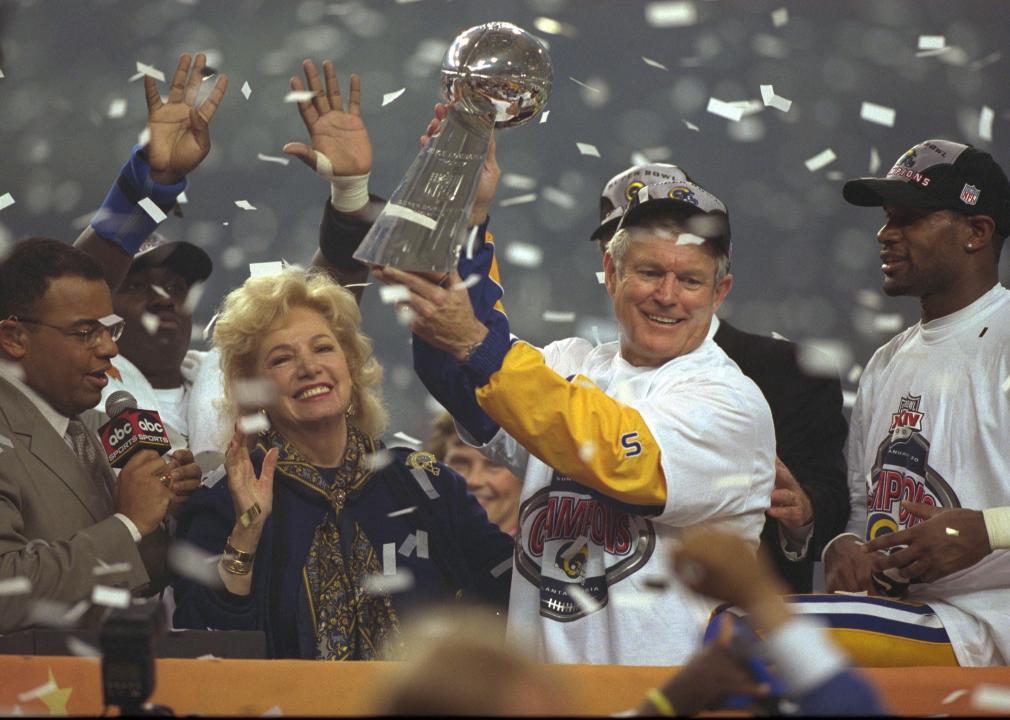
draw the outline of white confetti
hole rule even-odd
[[[600,154],[597,148],[593,145],[588,143],[576,142],[577,147],[581,155],[600,157]]]
[[[0,596],[6,596],[28,594],[32,591],[32,584],[29,578],[24,576],[18,576],[6,579],[0,581]]]
[[[242,86],[240,91],[246,100],[250,98],[252,91],[251,87],[247,81],[245,81]]]
[[[4,73],[1,69],[0,71],[0,79],[6,78],[5,77]]]
[[[851,385],[857,383],[862,374],[863,370],[864,370],[863,366],[859,364],[854,364],[847,374],[846,379]]]
[[[881,161],[879,153],[876,147],[871,147],[870,152],[870,158],[868,171],[870,175],[875,175],[879,169],[881,164]]]
[[[266,261],[268,262],[249,263],[249,278],[270,277],[278,275],[282,273],[284,269],[284,265],[283,261]]]
[[[996,51],[987,56],[972,63],[971,69],[976,71],[982,68],[999,61],[1003,56],[1002,52]]]
[[[676,1],[653,2],[645,7],[645,21],[652,27],[682,27],[697,24],[697,12],[694,2],[687,0],[678,0]]]
[[[955,51],[957,49],[949,46],[936,49],[916,51],[915,56],[919,58],[927,57],[931,57]],[[962,62],[956,62],[953,64],[965,64]]]
[[[362,579],[362,590],[367,594],[374,595],[393,594],[411,589],[414,585],[414,578],[409,568],[400,568],[395,575],[390,576],[382,574],[370,575]],[[390,544],[394,549],[396,545]]]
[[[40,698],[59,689],[54,680],[50,680],[39,686],[18,694],[18,701],[23,703]]]
[[[406,508],[388,513],[387,517],[391,518],[406,515],[414,512],[417,508],[417,506],[411,506]]]
[[[992,130],[995,114],[993,109],[987,106],[983,106],[980,113],[978,131],[980,139],[991,142],[993,137]]]
[[[97,648],[87,643],[72,635],[66,637],[65,643],[68,650],[72,655],[83,657],[101,657],[101,651]]]
[[[843,395],[843,408],[852,409],[854,406],[856,398],[856,393],[852,391],[843,390],[842,397]]]
[[[401,302],[408,302],[411,297],[411,291],[406,285],[385,285],[379,288],[379,293],[381,301],[386,304],[391,304]]]
[[[800,344],[797,350],[797,363],[800,369],[809,376],[825,378],[838,378],[840,368],[847,367],[852,363],[852,351],[843,341],[831,339],[810,339]]]
[[[405,92],[406,88],[400,88],[402,89],[392,92],[383,94],[382,105],[383,107],[391,103],[401,96]]]
[[[112,119],[121,118],[125,115],[127,108],[127,100],[123,98],[115,98],[110,103],[107,112],[107,116]]]
[[[417,530],[417,557],[423,559],[429,559],[428,535],[426,531],[421,530]]]
[[[543,196],[547,201],[566,209],[574,209],[576,205],[575,198],[569,194],[553,187],[547,186],[542,191]]]
[[[566,590],[569,596],[580,608],[586,615],[594,613],[601,609],[602,605],[580,586],[575,584],[566,584]]]
[[[366,288],[374,284],[371,282],[364,282],[360,283],[350,283],[342,286],[346,289],[359,288]]]
[[[792,101],[774,94],[773,85],[760,85],[762,100],[765,106],[772,107],[783,112],[788,112],[791,107]]]
[[[538,195],[535,193],[529,193],[502,200],[498,203],[500,207],[507,207],[515,205],[528,203],[536,201]]]
[[[763,111],[764,107],[763,103],[758,100],[755,99],[751,100],[746,100],[732,101],[727,104],[741,109],[741,117],[745,117],[756,114]]]
[[[188,204],[188,197],[184,191],[181,191],[177,197],[177,202],[180,204]]]
[[[439,493],[437,491],[433,486],[426,472],[420,468],[411,468],[411,474],[429,499],[436,499],[440,497]]]
[[[1006,714],[1010,713],[1010,687],[988,684],[980,684],[975,687],[971,697],[971,705],[975,709]]]
[[[519,190],[534,190],[537,184],[536,179],[531,177],[512,173],[507,173],[502,176],[501,181],[503,186]]]
[[[145,312],[141,315],[140,320],[141,324],[149,335],[153,335],[157,333],[161,322],[159,317],[149,312]]]
[[[684,232],[679,234],[675,244],[678,245],[702,245],[706,242],[705,238],[689,232]]]
[[[548,311],[543,311],[542,318],[544,322],[573,322],[577,315],[573,312],[567,312],[546,310]]]
[[[94,576],[101,576],[113,574],[126,573],[132,569],[132,565],[128,562],[110,563],[106,563],[99,559],[99,565],[92,568],[92,572]]]
[[[149,144],[151,132],[149,127],[145,126],[143,130],[138,134],[138,143],[141,147],[145,147]]]
[[[602,285],[605,284],[605,271],[599,271],[594,274],[596,274],[597,282]]]
[[[579,80],[573,77],[569,76],[569,79],[585,89],[598,93],[603,91],[599,88],[595,87]]]
[[[163,222],[167,217],[166,213],[159,208],[149,197],[144,197],[138,201],[137,205],[157,223]]]
[[[449,287],[450,290],[462,290],[468,289],[478,284],[481,280],[481,275],[474,273],[463,280]]]
[[[510,557],[503,561],[491,569],[490,573],[493,577],[498,578],[504,573],[512,568],[514,558]]]
[[[10,191],[0,196],[0,210],[6,209],[8,207],[16,203]]]
[[[310,101],[315,95],[314,91],[305,90],[300,91],[291,91],[286,94],[284,98],[284,103],[297,103]]]
[[[577,29],[569,24],[546,17],[538,17],[533,20],[533,26],[541,32],[549,34],[566,36],[572,38],[576,37],[578,33]]]
[[[692,131],[696,132],[700,132],[700,128],[692,123],[685,119],[686,120],[682,120],[682,121],[686,128]]]
[[[167,561],[170,568],[179,575],[207,587],[214,589],[223,589],[223,584],[218,569],[218,563],[222,556],[218,554],[211,554],[188,542],[176,539],[171,542],[167,554]]]
[[[265,413],[256,412],[250,414],[244,415],[239,418],[237,424],[238,430],[244,434],[251,436],[270,430],[270,422]]]
[[[422,444],[421,441],[403,432],[397,432],[394,435],[394,437],[410,445],[414,445],[419,446]]]
[[[732,121],[739,122],[743,115],[743,108],[733,104],[718,99],[710,96],[706,110],[708,112]]]
[[[264,408],[273,405],[277,397],[277,387],[272,381],[266,378],[247,378],[237,379],[234,383],[234,397],[237,404],[242,407],[251,408]]]
[[[138,61],[136,63],[136,71],[142,76],[149,76],[158,81],[164,82],[166,80],[163,72],[151,66]]]
[[[781,27],[785,25],[789,22],[789,13],[786,7],[775,9],[771,14],[771,17],[774,27]]]
[[[96,605],[118,608],[129,608],[131,597],[129,590],[102,585],[95,585],[91,595],[91,602]]]
[[[510,242],[505,249],[505,259],[508,263],[519,266],[531,268],[541,266],[543,259],[543,253],[542,249],[534,245],[520,242]]]
[[[275,163],[286,166],[290,163],[290,159],[283,157],[266,155],[258,152],[257,157],[260,161]]]
[[[899,314],[878,314],[873,317],[872,324],[873,329],[878,332],[896,332],[900,330],[904,327],[905,323],[903,315]]]
[[[542,112],[541,119],[540,118],[539,124],[545,124],[551,111],[550,110],[546,110]]]
[[[283,717],[284,715],[282,709],[279,705],[275,705],[270,708],[260,715],[260,717]]]
[[[642,56],[642,60],[648,65],[665,71],[669,71],[668,67],[661,63],[645,56]]]
[[[805,165],[810,172],[815,172],[823,168],[836,160],[837,156],[832,149],[828,148],[805,161]]]
[[[1001,386],[1002,392],[1006,393],[1010,393],[1010,375],[1004,381]]]
[[[959,689],[952,692],[945,697],[940,703],[945,705],[952,703],[961,697],[968,694],[969,691],[966,689]]]
[[[409,557],[412,552],[414,551],[417,546],[417,536],[413,533],[409,533],[397,551],[405,557]]]
[[[957,537],[960,533],[956,528],[946,527],[945,532],[947,536]]]
[[[392,576],[396,574],[396,547],[395,543],[383,543],[383,576]]]
[[[151,283],[150,288],[160,297],[166,299],[170,297],[169,293],[166,291],[159,285]]]
[[[204,340],[209,339],[211,335],[213,326],[219,316],[219,313],[215,313],[204,327],[202,332],[202,336]]]
[[[873,309],[880,309],[884,303],[882,297],[876,290],[868,289],[861,289],[856,294],[857,302],[861,305]]]
[[[258,209],[245,199],[234,201],[234,204],[241,209],[246,210],[254,210]]]
[[[596,453],[596,445],[591,441],[583,441],[579,447],[578,454],[581,461],[588,462],[592,460]]]
[[[392,454],[387,450],[381,449],[373,453],[366,455],[364,459],[365,467],[372,472],[376,472],[388,466],[393,462],[394,458]]]
[[[896,112],[894,109],[884,106],[864,101],[861,106],[860,115],[861,119],[874,123],[889,127],[893,127],[895,122]]]
[[[935,50],[945,48],[945,36],[939,35],[920,35],[918,38],[918,50]]]
[[[416,312],[410,306],[404,305],[396,305],[394,311],[398,324],[403,327],[408,327],[412,324],[416,317]]]

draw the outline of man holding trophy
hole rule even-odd
[[[665,559],[683,531],[700,524],[735,531],[756,548],[773,484],[775,445],[771,414],[761,392],[707,336],[711,318],[730,289],[728,221],[723,203],[699,186],[692,189],[700,204],[646,193],[630,205],[603,261],[606,284],[620,329],[620,341],[597,346],[577,337],[552,343],[541,350],[511,337],[498,297],[483,239],[477,237],[454,269],[467,234],[458,231],[444,244],[413,246],[417,233],[388,232],[379,251],[373,236],[384,234],[382,217],[355,256],[376,266],[379,280],[408,287],[416,370],[429,389],[481,449],[524,478],[509,614],[509,636],[530,644],[543,661],[660,665],[683,663],[701,645],[703,628],[713,605],[676,582],[656,590],[655,577],[666,577]],[[442,65],[450,100],[445,126],[485,127],[511,113],[530,118],[523,101],[545,97],[551,70],[524,78],[500,48],[522,48],[517,57],[547,59],[534,39],[513,26],[495,22],[466,32],[450,48]],[[402,226],[433,231],[452,224],[403,190],[427,187],[442,201],[479,171],[485,154],[451,149],[449,159],[478,164],[449,177],[433,172],[424,180],[413,174],[423,159],[439,150],[440,132],[422,152],[384,212]],[[690,233],[688,221],[698,213],[710,216],[711,237]],[[482,277],[474,288],[460,279],[476,266]],[[487,72],[504,59],[505,78]]]

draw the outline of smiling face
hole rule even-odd
[[[353,394],[352,381],[346,358],[326,318],[317,311],[297,306],[265,333],[257,353],[256,373],[273,380],[278,393],[276,404],[269,410],[270,421],[282,436],[296,443],[301,432],[323,426],[342,423]]]
[[[509,532],[517,528],[518,520],[519,500],[523,482],[505,466],[491,461],[478,450],[467,445],[454,434],[447,439],[445,456],[443,462],[462,476],[466,481],[467,487],[485,510],[490,521],[498,525],[504,531]]]
[[[689,353],[701,345],[708,332],[712,316],[730,290],[732,277],[727,275],[716,283],[717,265],[715,254],[706,244],[677,243],[678,235],[635,228],[619,269],[609,252],[604,259],[606,284],[620,328],[621,356],[634,366],[657,367],[674,358]]]
[[[886,294],[892,296],[908,295],[923,298],[940,293],[956,285],[960,261],[964,256],[958,239],[963,232],[964,218],[950,210],[934,210],[885,205],[886,223],[877,233],[884,276],[883,289]]]

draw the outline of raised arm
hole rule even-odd
[[[162,101],[154,79],[148,75],[143,78],[148,110],[149,140],[145,146],[136,145],[91,223],[75,241],[75,245],[96,258],[103,266],[108,285],[114,293],[127,274],[134,255],[145,240],[159,224],[140,203],[147,198],[165,214],[175,206],[177,197],[186,188],[186,176],[200,164],[210,151],[209,125],[227,89],[228,77],[223,74],[218,77],[211,92],[198,107],[196,102],[206,64],[206,56],[199,52],[194,60],[185,52],[180,58],[171,82],[167,103]]]

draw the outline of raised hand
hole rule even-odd
[[[469,226],[478,225],[483,222],[487,215],[495,195],[497,186],[501,173],[496,157],[496,135],[492,133],[487,156],[481,170],[473,206],[468,221]],[[434,107],[434,116],[428,125],[425,132],[419,139],[423,148],[439,131],[448,113],[448,105],[438,102]]]
[[[193,62],[189,53],[183,53],[180,58],[172,80],[167,103],[162,101],[154,79],[148,75],[143,78],[148,108],[148,127],[151,135],[146,150],[151,169],[151,178],[157,183],[174,184],[198,166],[210,151],[209,125],[227,88],[228,76],[223,74],[219,76],[209,96],[197,108],[196,101],[201,84],[207,56],[199,52]]]
[[[250,458],[245,435],[237,427],[226,451],[225,465],[228,485],[233,499],[236,521],[233,538],[244,537],[254,542],[245,544],[241,549],[246,550],[257,543],[263,524],[272,511],[274,471],[276,467],[278,456],[278,448],[271,448],[264,458],[258,478]],[[248,526],[240,520],[254,505],[258,505],[260,512],[255,514]]]
[[[370,172],[372,165],[372,148],[360,110],[360,77],[354,74],[350,76],[349,96],[346,109],[332,60],[324,60],[325,92],[315,65],[309,58],[302,62],[308,89],[316,95],[309,101],[297,103],[298,109],[311,140],[311,146],[300,142],[286,143],[282,152],[296,157],[324,177],[362,175]],[[290,88],[295,91],[303,91],[305,87],[297,76],[292,76]],[[321,167],[316,152],[324,156],[330,167]]]

